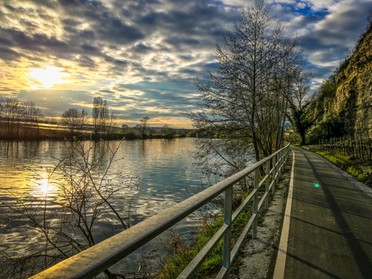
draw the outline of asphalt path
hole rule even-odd
[[[282,239],[279,248],[277,264],[274,277],[279,278],[365,278],[372,279],[372,199],[354,183],[340,170],[321,157],[311,152],[298,148],[292,148],[294,153],[292,187],[289,192],[290,208],[286,212],[285,221],[282,229]],[[283,237],[284,232],[287,231],[287,237]]]

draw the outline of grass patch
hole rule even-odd
[[[365,182],[367,182],[369,177],[370,176],[372,171],[372,167],[368,166],[363,167],[365,168],[360,168],[352,166],[348,166],[346,170],[347,172],[355,177],[360,181]]]
[[[158,278],[171,279],[176,278],[182,271],[205,245],[214,234],[223,224],[223,219],[220,215],[212,221],[203,223],[193,245],[187,246],[182,243],[177,244],[178,248],[173,255],[168,256],[165,260],[166,263],[161,273],[156,277]],[[221,264],[222,256],[222,241],[220,241],[198,270],[193,278],[211,278],[213,274],[218,272]]]
[[[360,181],[365,183],[370,187],[372,187],[372,161],[364,162],[366,161],[360,162],[362,161],[355,160],[351,157],[340,154],[332,154],[326,151],[322,151],[312,150],[314,152],[320,155],[332,163],[341,168],[353,176]]]
[[[343,168],[348,165],[352,164],[351,163],[350,157],[338,154],[334,155],[329,153],[330,152],[322,151],[317,151],[316,153],[327,159],[327,160],[336,165]]]
[[[172,279],[176,278],[189,263],[207,243],[223,224],[223,216],[219,216],[210,221],[205,222],[201,225],[200,230],[193,245],[187,246],[179,243],[176,245],[180,248],[176,250],[174,254],[169,256],[165,259],[165,264],[161,272],[155,278]],[[210,254],[199,268],[193,278],[215,278],[222,265],[222,251],[223,243],[221,239],[213,250],[212,250]],[[242,212],[232,225],[232,243],[234,243],[249,220],[250,216],[247,212]]]

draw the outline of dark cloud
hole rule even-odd
[[[114,43],[125,44],[141,40],[146,36],[137,28],[124,23],[120,19],[116,18],[111,18],[106,14],[97,20],[96,27],[96,32],[100,38],[107,40]]]
[[[61,6],[65,11],[65,15],[69,17],[74,16],[80,19],[82,23],[87,23],[91,25],[86,37],[95,37],[99,40],[102,40],[114,43],[127,44],[144,38],[144,35],[141,30],[134,26],[128,24],[114,14],[114,11],[110,11],[104,4],[99,1],[81,0],[60,0],[59,2]],[[73,26],[67,21],[63,22],[67,25],[68,30],[72,31],[76,24]]]
[[[103,7],[102,3],[100,1],[90,0],[60,0],[58,1],[60,5],[68,7],[75,9],[80,7],[81,8],[95,8],[99,9]]]
[[[154,50],[153,48],[142,43],[140,43],[136,45],[135,46],[132,50],[136,52],[137,53],[142,53],[140,54],[147,53],[148,53]]]
[[[18,11],[17,10],[17,9],[8,3],[5,3],[4,6],[6,9],[12,12]]]
[[[37,0],[37,5],[42,6],[48,8],[55,9],[57,4],[57,2],[56,1],[44,0]],[[35,1],[33,0],[22,0],[25,2],[35,3]]]
[[[100,54],[101,52],[99,48],[92,45],[89,45],[84,43],[84,44],[81,45],[82,52],[83,50],[86,53],[98,53]]]
[[[81,38],[90,40],[94,40],[95,38],[95,33],[93,31],[89,30],[82,30],[78,32],[78,36]]]
[[[173,48],[174,46],[176,50],[181,50],[185,48],[193,47],[194,48],[200,46],[202,46],[202,41],[198,39],[185,37],[169,37],[165,39],[164,42],[169,45],[173,45]]]
[[[80,65],[80,66],[88,68],[95,68],[97,65],[95,61],[88,56],[84,55],[82,55],[78,58],[74,60]]]
[[[69,46],[64,42],[52,37],[48,37],[47,35],[43,34],[36,34],[30,35],[16,29],[8,29],[0,28],[0,36],[2,41],[6,43],[9,47],[14,47],[22,49],[26,51],[44,53],[56,55],[61,57],[64,54],[69,54]]]
[[[3,46],[12,46],[12,41],[8,39],[5,38],[5,34],[1,31],[1,28],[0,30],[0,45]],[[1,34],[4,35],[4,37],[1,37]]]
[[[12,61],[17,60],[20,56],[18,52],[11,50],[13,49],[0,47],[0,59],[7,61]]]
[[[51,62],[86,68],[75,74],[85,80],[97,82],[88,90],[51,92],[53,91],[21,92],[20,97],[31,99],[46,107],[49,101],[52,108],[50,112],[65,108],[69,103],[80,104],[90,104],[94,94],[106,97],[119,114],[122,106],[131,105],[126,112],[127,117],[132,113],[132,117],[142,117],[145,111],[157,116],[172,116],[196,105],[194,80],[198,78],[204,80],[219,67],[215,60],[215,45],[221,43],[227,29],[232,29],[233,25],[239,18],[244,1],[235,1],[221,0],[190,1],[178,0],[141,0],[135,1],[107,0],[22,0],[22,5],[16,0],[8,0],[0,4],[0,61],[7,65],[22,59],[33,65],[43,65],[48,58]],[[316,1],[266,1],[272,16],[282,22],[289,35],[296,35],[308,59],[306,66],[316,79],[325,78],[332,72],[335,66],[354,45],[365,25],[370,5],[367,1],[335,1],[334,6],[324,7]],[[51,103],[54,97],[58,104]]]

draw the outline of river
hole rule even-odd
[[[195,139],[187,138],[183,139],[161,139],[126,141],[115,141],[94,143],[87,141],[82,143],[85,150],[91,150],[96,157],[110,150],[117,150],[114,161],[110,167],[111,182],[113,189],[129,181],[136,184],[136,187],[125,188],[125,193],[119,192],[113,198],[113,205],[122,213],[128,214],[127,223],[132,225],[155,214],[163,209],[171,206],[200,191],[207,187],[200,170],[195,163],[194,156],[196,149]],[[0,142],[0,207],[0,253],[5,254],[12,259],[31,253],[36,247],[36,243],[40,241],[40,235],[33,235],[30,231],[29,225],[24,215],[10,212],[7,206],[14,207],[24,206],[18,201],[40,200],[44,201],[49,200],[57,201],[65,199],[58,184],[62,178],[58,171],[52,175],[52,171],[55,167],[67,154],[66,142],[52,141],[42,141],[38,142]],[[107,226],[105,222],[98,222],[97,237],[100,240],[108,236]],[[184,228],[194,228],[198,222],[196,217],[184,221],[180,226]],[[102,166],[98,166],[95,175],[99,176],[108,164],[107,158],[103,156]],[[49,204],[47,212],[52,216],[58,209]],[[115,180],[118,174],[128,180]]]

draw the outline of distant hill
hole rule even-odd
[[[310,131],[309,138],[311,143],[323,138],[339,137],[347,135],[357,135],[372,138],[372,24],[370,22],[368,27],[359,40],[350,56],[339,66],[334,76],[324,83],[319,93],[311,105],[311,112],[313,117],[317,117],[316,123]]]

